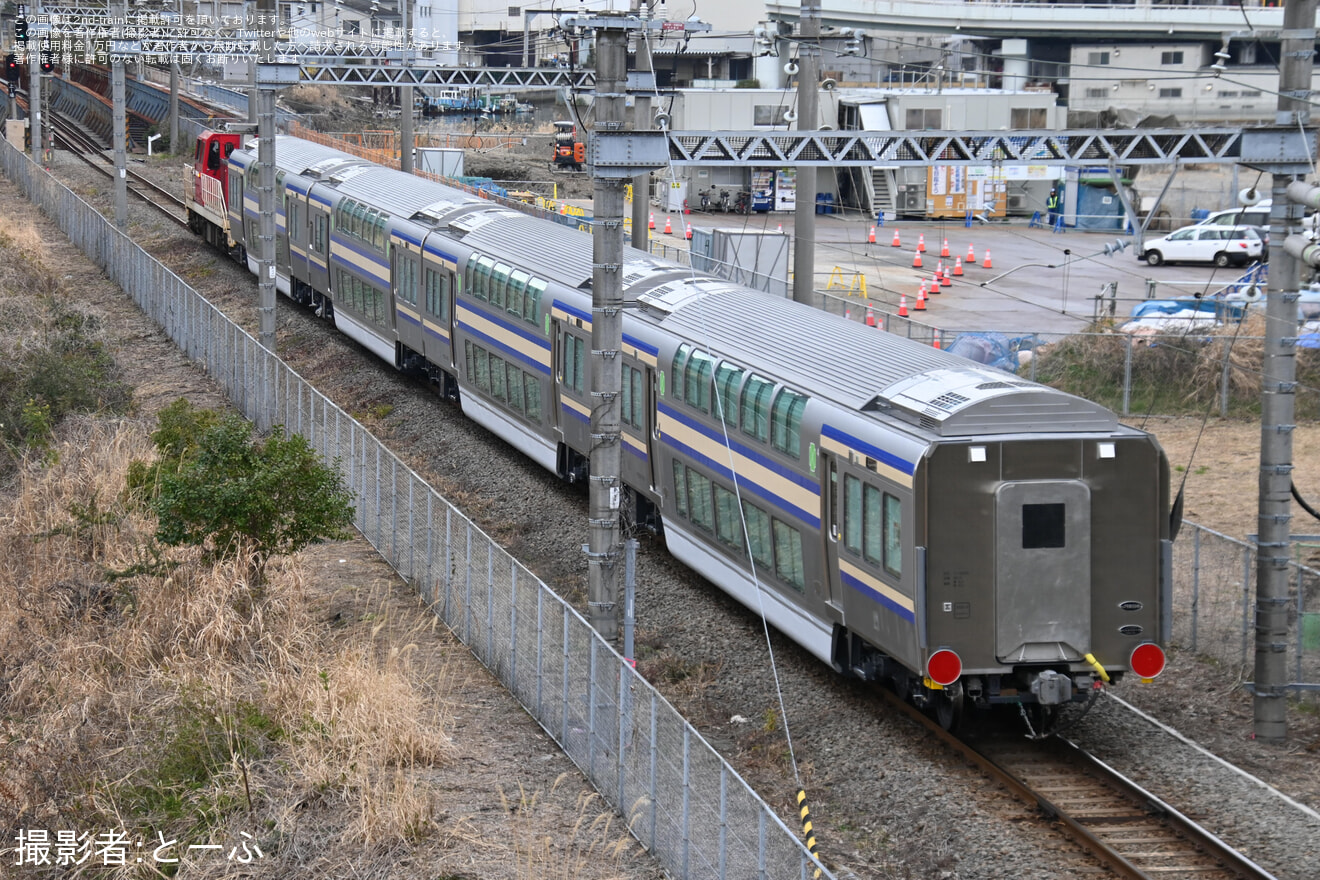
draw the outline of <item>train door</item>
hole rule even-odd
[[[307,254],[308,282],[316,290],[328,295],[331,291],[328,266],[330,235],[330,204],[318,197],[315,185],[308,192],[307,208],[308,238]]]
[[[826,525],[822,530],[824,546],[825,575],[822,582],[826,595],[820,598],[841,612],[840,591],[841,585],[838,547],[842,517],[839,481],[840,477],[837,459],[833,454],[821,451],[819,471],[825,484],[822,488],[823,510],[822,522]]]
[[[308,268],[308,252],[307,203],[306,196],[291,186],[288,191],[287,204],[287,226],[290,256],[289,272],[292,278],[296,280],[295,287],[309,283]]]
[[[1080,481],[1028,481],[1003,483],[996,491],[996,536],[995,595],[996,654],[1001,663],[1076,661],[1091,650],[1091,567],[1090,488]]]
[[[560,439],[563,440],[561,415],[562,405],[562,400],[564,332],[564,325],[558,320],[553,320],[551,326],[551,342],[552,346],[551,359],[552,366],[550,403],[547,424],[553,429],[560,429]]]
[[[396,235],[391,237],[389,250],[390,254],[392,296],[397,337],[398,341],[413,352],[423,354],[425,346],[419,303],[421,267],[421,247]]]

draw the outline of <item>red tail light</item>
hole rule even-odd
[[[1133,651],[1130,658],[1130,667],[1133,672],[1143,679],[1152,679],[1159,675],[1164,669],[1166,664],[1166,656],[1160,647],[1152,643],[1146,643],[1136,647]]]
[[[947,686],[952,684],[961,676],[962,666],[960,658],[955,652],[949,649],[940,649],[930,656],[927,662],[927,674],[931,680],[942,686]]]

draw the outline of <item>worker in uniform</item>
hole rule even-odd
[[[1056,224],[1059,216],[1058,211],[1058,195],[1057,188],[1052,188],[1046,203],[1047,211],[1047,221],[1049,226],[1052,227]]]

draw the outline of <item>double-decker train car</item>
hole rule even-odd
[[[950,721],[967,705],[1026,704],[1046,710],[1089,698],[1100,681],[1160,674],[1170,610],[1172,520],[1167,459],[1152,435],[1121,425],[1112,412],[1085,400],[630,248],[625,257],[621,422],[629,516],[656,526],[670,552],[842,674],[891,682]],[[585,478],[590,447],[591,236],[320,145],[282,136],[277,141],[277,285],[396,368],[424,374],[469,416],[563,479]],[[249,142],[227,157],[227,210],[206,214],[200,224],[256,268],[247,248],[256,231],[256,145]],[[200,144],[197,176],[209,174]]]

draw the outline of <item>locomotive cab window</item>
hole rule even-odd
[[[1022,504],[1022,549],[1049,549],[1065,547],[1065,505],[1061,503],[1050,503],[1046,504]]]

